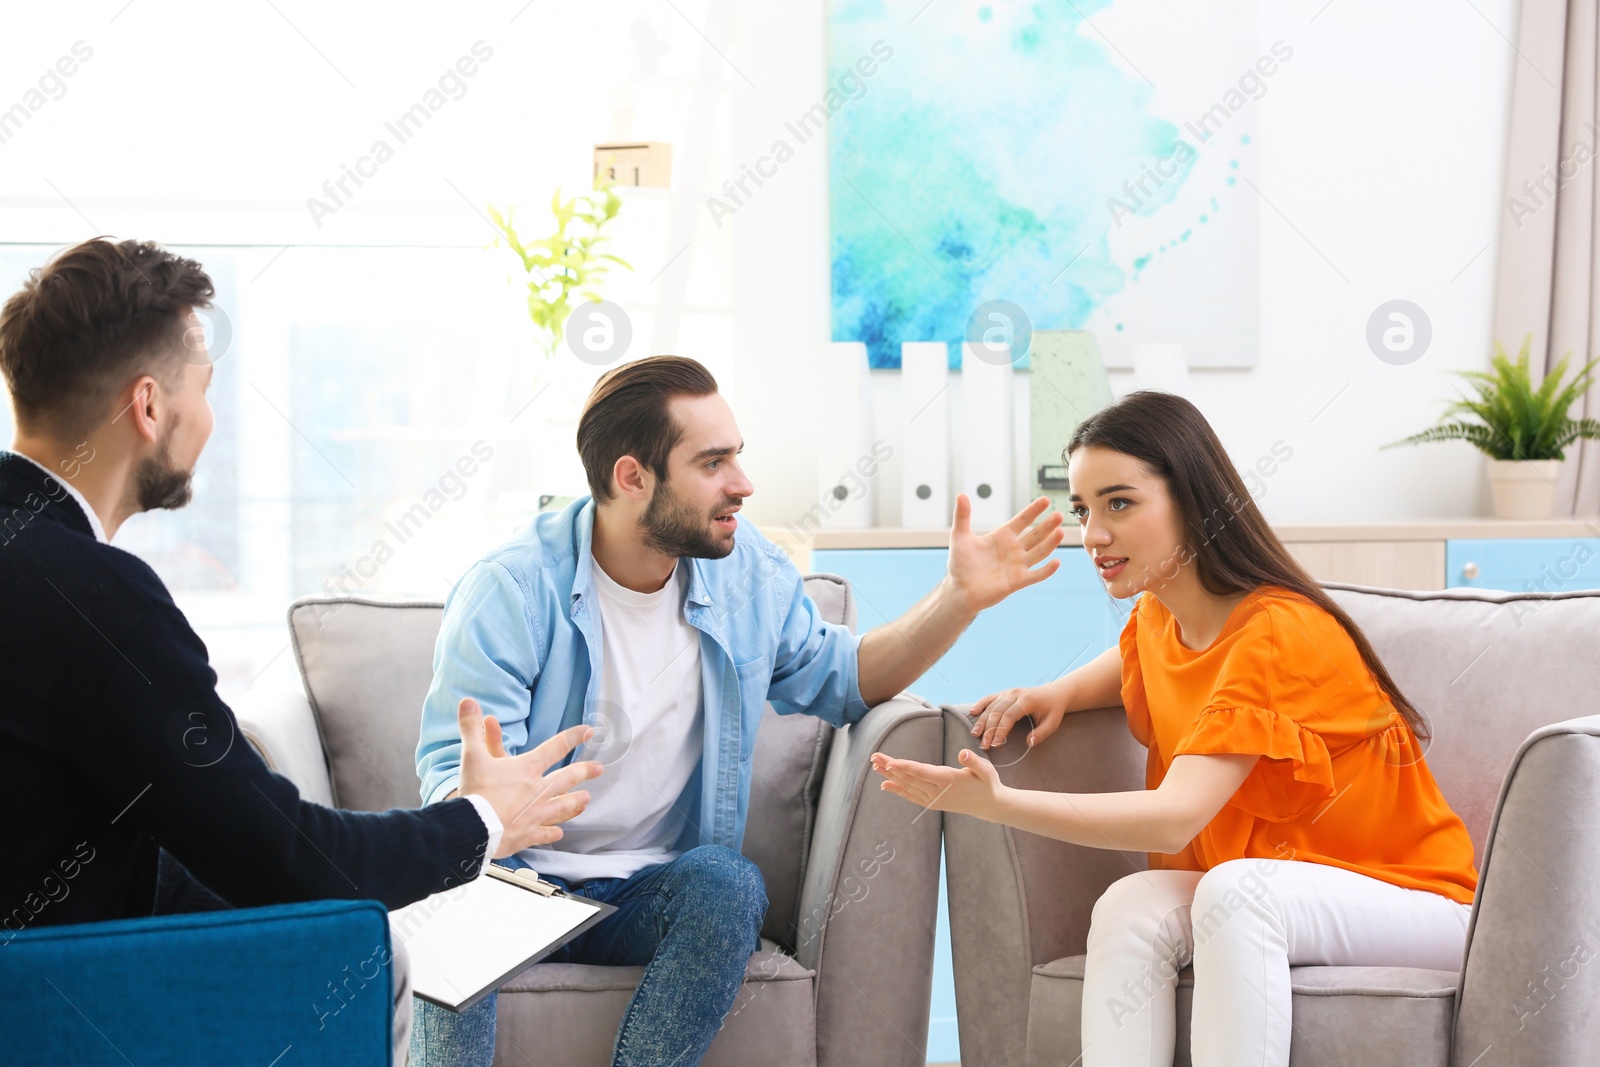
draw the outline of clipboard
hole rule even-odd
[[[389,912],[392,942],[404,945],[410,962],[413,994],[457,1013],[472,1007],[510,978],[584,932],[615,911],[615,907],[569,893],[539,878],[532,869],[512,869],[490,862],[475,880]]]

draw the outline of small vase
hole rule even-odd
[[[1552,517],[1557,481],[1563,460],[1489,460],[1489,473],[1496,517],[1501,519],[1542,520]]]

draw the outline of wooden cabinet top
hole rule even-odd
[[[1600,516],[1580,516],[1533,521],[1505,520],[1489,518],[1427,519],[1340,523],[1292,523],[1273,527],[1279,538],[1286,543],[1303,542],[1367,542],[1434,541],[1482,538],[1600,538]],[[844,549],[943,548],[949,544],[948,528],[925,529],[880,527],[864,529],[825,529],[817,532],[808,545],[813,550]],[[1068,520],[1064,546],[1081,547],[1081,528]],[[780,531],[764,530],[769,536]]]

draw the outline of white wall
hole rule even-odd
[[[747,463],[759,488],[748,514],[773,527],[798,517],[817,499],[811,414],[826,396],[808,363],[829,335],[827,146],[808,142],[722,229],[702,210],[682,212],[769,148],[781,125],[824,94],[825,6],[741,0],[524,4],[518,0],[459,11],[419,3],[376,10],[293,2],[233,9],[197,4],[112,1],[14,14],[0,43],[5,108],[79,38],[96,53],[0,152],[0,236],[65,243],[99,231],[153,237],[172,243],[420,240],[471,247],[491,236],[466,199],[542,203],[555,183],[581,187],[592,142],[617,137],[671,140],[679,187],[668,197],[635,201],[624,238],[640,270],[619,282],[618,297],[639,319],[637,355],[662,336],[723,374],[748,440]],[[1258,369],[1195,373],[1188,390],[1241,465],[1283,440],[1295,450],[1260,502],[1273,521],[1372,519],[1485,514],[1483,459],[1464,443],[1377,451],[1378,445],[1431,425],[1455,391],[1444,371],[1487,366],[1493,273],[1516,3],[1313,1],[1263,7],[1262,39],[1285,38],[1296,48],[1260,103],[1262,194],[1262,354]],[[311,225],[303,203],[478,38],[490,42],[496,56],[356,200],[321,229]],[[1420,304],[1433,320],[1433,348],[1416,364],[1396,368],[1376,360],[1363,342],[1366,318],[1379,303],[1399,296]],[[880,432],[896,444],[896,374],[874,374]],[[710,130],[702,190],[683,188],[690,129]],[[879,476],[879,523],[897,523],[898,463]],[[698,122],[692,103],[709,70],[712,121]],[[904,52],[916,48],[915,0],[904,0]],[[691,250],[669,264],[689,218]],[[664,309],[682,325],[662,332],[654,320]],[[1116,393],[1132,388],[1130,372],[1111,373]],[[1118,42],[1138,62],[1138,42]]]
[[[1456,394],[1445,371],[1486,368],[1510,78],[1517,9],[1513,0],[1464,5],[1440,0],[1396,6],[1371,0],[1263,5],[1262,40],[1286,39],[1296,51],[1259,103],[1262,207],[1262,355],[1255,370],[1193,372],[1186,395],[1204,411],[1238,465],[1250,464],[1281,439],[1294,450],[1259,500],[1270,521],[1281,522],[1468,516],[1489,513],[1483,459],[1465,443],[1376,449],[1433,423]],[[828,339],[827,159],[812,141],[727,224],[734,230],[734,323],[739,354],[741,412],[758,493],[748,510],[758,521],[779,526],[810,509],[818,493],[806,446],[822,386],[805,373],[813,352]],[[750,161],[767,150],[782,119],[799,112],[824,93],[824,24],[815,7],[740,0],[740,36],[729,57],[759,83],[735,91],[732,158]],[[1428,313],[1434,330],[1431,348],[1418,362],[1398,368],[1375,359],[1365,343],[1366,320],[1377,305],[1393,298],[1411,299]],[[874,372],[879,432],[897,446],[897,374]],[[879,524],[898,523],[898,461],[889,461],[877,485]],[[1117,396],[1133,388],[1132,372],[1110,372]],[[916,26],[908,24],[901,53],[914,49]],[[1118,41],[1138,63],[1137,42]],[[921,2],[901,5],[909,18]]]

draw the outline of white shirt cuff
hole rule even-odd
[[[481,795],[470,794],[465,797],[473,804],[485,826],[488,833],[488,842],[484,857],[485,865],[494,858],[503,834],[503,825],[489,801]]]

